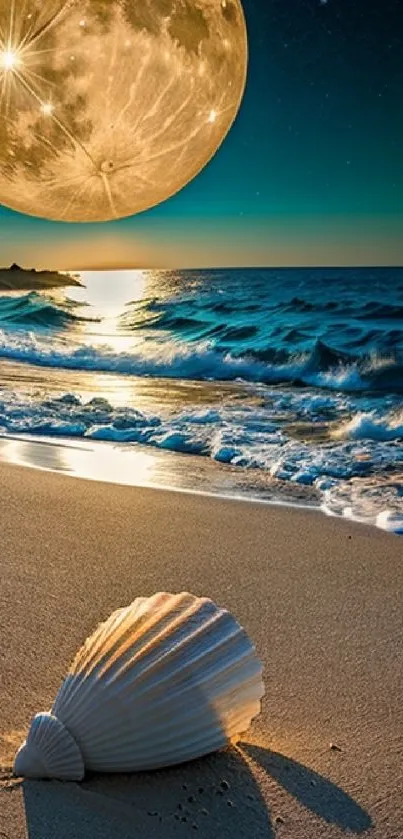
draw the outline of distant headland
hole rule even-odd
[[[9,268],[0,268],[0,291],[31,290],[41,290],[71,286],[83,286],[76,275],[65,273],[60,273],[56,271],[38,271],[35,269],[25,269],[14,263]]]

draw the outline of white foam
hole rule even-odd
[[[389,415],[385,417],[381,417],[377,416],[376,411],[370,412],[359,412],[349,421],[341,426],[338,430],[335,436],[347,438],[355,440],[361,440],[369,439],[382,441],[403,440],[403,411],[397,412],[393,412]]]
[[[292,436],[292,421],[289,430],[286,419],[302,422],[309,418],[308,426],[327,427],[324,417],[336,415],[343,409],[353,410],[353,403],[342,396],[322,396],[316,393],[265,389],[265,404],[258,406],[237,402],[205,407],[196,406],[180,411],[161,414],[141,412],[130,406],[116,407],[103,398],[95,398],[85,402],[75,394],[65,393],[62,397],[42,400],[3,390],[0,399],[0,431],[8,436],[25,434],[63,438],[75,437],[124,445],[128,443],[140,444],[157,449],[208,457],[220,464],[229,464],[245,471],[245,481],[250,480],[253,489],[253,469],[278,480],[313,487],[323,496],[323,507],[326,511],[398,531],[403,510],[403,447],[394,431],[399,428],[396,408],[383,415],[362,411],[342,425],[343,433],[318,439],[313,433],[307,440]],[[373,429],[372,437],[368,436],[368,429]]]

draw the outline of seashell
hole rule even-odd
[[[149,598],[138,598],[129,606],[115,612],[94,631],[81,648],[60,688],[50,713],[39,714],[33,720],[26,740],[15,756],[14,775],[35,778],[82,779],[86,770],[106,772],[129,772],[159,768],[194,759],[221,748],[248,729],[252,720],[260,712],[260,701],[264,693],[261,664],[245,631],[229,612],[218,607],[209,598],[200,598],[188,593],[177,594],[158,593]]]

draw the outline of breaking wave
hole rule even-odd
[[[270,352],[263,360],[254,353],[237,356],[230,352],[221,352],[207,343],[191,344],[144,342],[130,352],[117,352],[107,346],[80,345],[76,348],[62,344],[51,345],[36,335],[10,333],[3,330],[0,334],[0,358],[49,367],[86,371],[111,372],[127,375],[206,380],[234,381],[239,380],[256,383],[274,384],[314,385],[321,388],[351,392],[368,391],[403,393],[403,365],[398,358],[390,357],[381,358],[376,355],[356,357],[338,352],[318,340],[311,353],[295,355],[291,353],[281,355],[281,361],[268,363]]]

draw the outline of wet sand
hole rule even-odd
[[[204,839],[239,838],[335,839],[349,833],[383,839],[403,836],[403,709],[403,539],[372,528],[327,517],[318,512],[99,483],[1,464],[0,650],[0,837],[10,839],[126,839],[200,836]],[[49,708],[72,655],[99,621],[140,594],[146,595],[162,589],[208,595],[234,612],[252,636],[265,666],[266,693],[262,713],[237,748],[175,769],[133,776],[87,777],[82,784],[14,781],[8,776],[12,758],[34,713]]]

